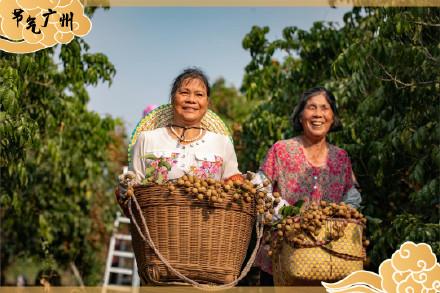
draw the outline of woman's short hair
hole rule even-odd
[[[173,82],[171,89],[170,98],[170,99],[172,103],[174,98],[176,94],[176,93],[182,85],[184,81],[190,79],[188,80],[197,79],[201,81],[202,81],[206,88],[208,99],[210,95],[210,87],[208,79],[206,75],[201,69],[195,68],[185,68],[182,73],[177,76]]]
[[[303,111],[308,100],[309,99],[322,93],[326,98],[331,107],[334,116],[334,120],[329,132],[341,130],[342,128],[342,124],[340,120],[334,95],[328,90],[326,88],[318,86],[305,91],[301,96],[299,101],[292,114],[292,119],[293,127],[295,131],[303,131],[302,125],[300,121]]]

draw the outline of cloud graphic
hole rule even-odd
[[[434,255],[430,246],[424,243],[418,244],[417,245],[411,242],[407,242],[402,245],[400,249],[393,254],[391,260],[396,270],[403,271],[408,271],[417,272],[431,269],[436,263],[436,256]]]
[[[379,275],[368,271],[360,271],[354,272],[339,282],[333,283],[328,283],[322,282],[322,284],[327,290],[327,292],[335,293],[350,292],[403,293],[418,292],[423,293],[440,292],[440,266],[430,246],[424,243],[416,244],[412,242],[406,242],[401,245],[400,249],[393,254],[391,258],[384,261],[379,268]]]
[[[92,24],[90,20],[84,13],[84,8],[79,0],[41,0],[37,1],[31,0],[0,0],[0,34],[3,38],[0,39],[0,49],[7,52],[16,53],[28,53],[53,46],[59,43],[63,44],[67,44],[76,36],[80,37],[84,36],[90,32]]]
[[[420,283],[426,288],[433,290],[433,292],[440,292],[440,265],[437,263],[432,269],[417,273],[414,274],[414,280]]]

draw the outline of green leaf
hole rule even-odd
[[[155,168],[151,166],[149,168],[148,166],[145,170],[145,177],[149,177],[153,175],[155,171]]]
[[[383,221],[381,219],[372,217],[367,215],[365,216],[368,222],[369,223],[377,225],[380,225]]]
[[[162,183],[163,185],[164,179],[164,175],[163,177],[162,173],[158,173],[157,175],[157,179],[155,180],[157,184],[161,185]]]
[[[161,160],[158,165],[161,167],[163,166],[166,167],[167,170],[171,170],[171,166],[170,163],[166,162],[168,161],[162,160]]]
[[[280,208],[279,213],[280,214],[284,217],[283,218],[290,216],[298,215],[300,212],[300,208],[299,208],[295,206],[289,206],[287,205]]]
[[[151,154],[147,154],[141,157],[144,159],[152,160],[156,160],[158,159],[155,155],[150,153]]]
[[[286,206],[288,205],[284,206],[279,209],[279,213],[284,217],[286,217],[292,214],[293,212],[293,207],[291,206]]]
[[[303,200],[297,200],[299,201],[295,202],[294,206],[298,208],[301,208],[303,205],[305,201]]]

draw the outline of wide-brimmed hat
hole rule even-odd
[[[172,104],[165,104],[153,110],[146,115],[137,125],[133,131],[131,137],[128,149],[128,159],[131,163],[131,151],[132,147],[136,142],[137,138],[142,131],[148,131],[167,126],[173,123],[173,109]],[[201,127],[209,131],[223,135],[228,136],[232,140],[231,133],[229,129],[219,116],[212,111],[208,109],[201,122]]]

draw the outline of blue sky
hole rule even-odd
[[[108,10],[98,10],[92,18],[93,28],[85,38],[91,47],[91,52],[101,52],[107,55],[116,68],[117,72],[111,87],[104,85],[89,88],[90,99],[89,108],[101,114],[107,114],[122,118],[125,122],[129,134],[140,119],[144,108],[150,104],[159,105],[168,102],[171,82],[185,67],[196,66],[204,70],[212,82],[223,76],[229,85],[240,86],[244,72],[244,68],[250,60],[250,54],[242,48],[242,39],[251,29],[253,25],[270,26],[269,40],[281,38],[283,27],[296,26],[306,30],[316,21],[334,21],[342,23],[343,14],[349,10],[345,8],[334,9],[325,7],[253,8],[249,7],[237,8],[215,8],[115,7]]]

